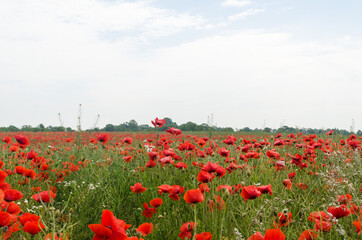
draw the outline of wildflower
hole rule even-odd
[[[182,134],[182,131],[179,129],[177,129],[173,127],[169,127],[169,129],[165,130],[167,132],[173,135],[178,135]]]
[[[0,227],[4,227],[10,225],[11,223],[11,219],[12,221],[10,214],[7,212],[0,212]]]
[[[154,125],[154,127],[159,127],[161,128],[165,123],[166,125],[166,120],[164,119],[159,119],[157,118],[153,121],[151,121],[152,125]]]
[[[320,222],[320,220],[316,220],[315,226],[314,227],[316,231],[330,232],[328,231],[330,231],[332,226],[330,222],[325,221],[321,220]]]
[[[107,143],[109,140],[109,134],[104,133],[96,135],[97,140],[103,144],[103,145]]]
[[[271,185],[270,183],[269,185],[257,186],[257,190],[258,190],[263,194],[265,194],[270,193],[268,194],[273,195]]]
[[[211,182],[214,177],[215,177],[214,175],[209,173],[209,172],[204,171],[200,171],[197,177],[197,180],[200,182],[204,183]]]
[[[157,213],[157,209],[155,208],[150,208],[148,204],[147,203],[143,203],[144,212],[143,210],[142,215],[147,218],[151,218],[153,215],[153,214]]]
[[[103,210],[101,224],[91,224],[87,226],[95,233],[95,235],[93,239],[102,239],[107,238],[107,240],[125,240],[128,238],[126,232],[126,230],[131,226],[129,225],[128,225],[122,220],[116,218],[111,211],[107,210]]]
[[[184,196],[184,198],[185,202],[190,204],[199,203],[204,201],[204,197],[202,192],[198,189],[187,190]]]
[[[267,229],[265,233],[264,240],[284,240],[285,238],[285,236],[283,232],[279,229]]]
[[[323,211],[318,211],[320,212],[314,212],[310,213],[310,217],[309,215],[308,220],[311,222],[316,222],[317,220],[319,221],[323,220],[321,221],[329,221],[331,217],[327,213]]]
[[[20,222],[23,226],[23,231],[26,232],[30,233],[31,235],[35,235],[45,228],[44,224],[40,221],[40,217],[36,215],[28,213],[26,213],[19,217]]]
[[[251,186],[242,187],[242,190],[241,195],[244,199],[245,202],[250,199],[254,199],[261,196],[262,193],[258,190],[256,186],[253,185]]]
[[[352,197],[350,194],[345,194],[347,195],[339,195],[337,196],[337,200],[339,203],[340,204],[346,204],[351,201]]]
[[[191,239],[192,234],[190,233],[194,230],[195,226],[195,222],[189,222],[185,223],[181,226],[180,231],[181,229],[181,233],[178,236],[182,239],[189,238],[187,239]]]
[[[264,236],[259,232],[256,232],[256,233],[249,237],[247,240],[264,240]]]
[[[329,207],[327,211],[332,214],[336,219],[340,218],[350,215],[350,212],[346,205],[342,205],[338,207],[331,206],[333,207]]]
[[[274,220],[274,227],[276,228],[285,227],[289,225],[290,223],[295,222],[292,219],[292,213],[288,212],[290,213],[279,212],[281,213],[278,213],[277,219],[276,223]]]
[[[212,238],[212,234],[209,232],[205,232],[197,234],[196,233],[195,238],[197,240],[211,240]]]
[[[306,230],[302,232],[298,240],[313,240],[317,239],[318,235],[313,229],[308,229],[310,230]]]
[[[22,135],[19,134],[15,136],[15,138],[17,142],[22,149],[25,149],[30,143],[29,144],[29,139],[26,137]]]
[[[151,233],[153,229],[153,224],[151,223],[144,223],[142,224],[138,227],[136,231],[140,233],[141,233],[142,236],[145,236]]]
[[[54,192],[50,190],[51,191],[44,191],[34,195],[32,197],[35,201],[39,202],[43,201],[41,202],[47,202],[47,203],[49,202],[56,197],[56,193],[54,193]]]
[[[19,191],[15,189],[12,189],[4,191],[4,200],[9,202],[14,201],[16,201],[22,198],[23,196],[23,194]]]
[[[359,220],[354,221],[353,223],[356,228],[355,232],[357,232],[360,237],[361,233],[361,221]]]
[[[161,198],[156,198],[150,201],[150,205],[156,208],[157,208],[162,205],[163,201]]]
[[[211,191],[210,190],[210,189],[206,183],[203,183],[199,185],[199,189],[200,189],[202,193],[207,192]]]
[[[141,186],[143,185],[140,183],[136,183],[135,185],[130,187],[131,191],[134,193],[142,193],[148,189],[146,188]]]

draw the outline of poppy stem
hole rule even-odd
[[[228,199],[226,199],[225,203],[225,207],[223,211],[223,215],[220,226],[221,226],[220,231],[219,239],[221,240],[222,238],[223,225],[226,214],[227,205],[228,201]]]
[[[197,206],[195,203],[193,207],[194,213],[194,221],[195,225],[194,230],[193,240],[195,240],[195,238],[197,231],[196,232],[197,224]]]

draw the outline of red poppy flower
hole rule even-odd
[[[150,160],[146,163],[146,168],[151,168],[157,166],[157,165],[156,161]]]
[[[288,174],[288,177],[291,181],[295,178],[296,172],[292,172]]]
[[[268,156],[266,157],[272,158],[278,160],[281,158],[280,154],[278,152],[271,150],[267,150],[266,155]]]
[[[207,192],[211,191],[210,190],[210,189],[206,183],[203,183],[199,185],[199,189],[200,189],[202,193]]]
[[[153,215],[153,214],[157,213],[157,209],[155,208],[150,208],[148,204],[147,203],[143,203],[144,212],[143,210],[142,215],[147,218],[151,218]]]
[[[179,199],[179,194],[182,194],[184,192],[185,188],[180,186],[181,185],[173,185],[169,195],[167,196],[170,198],[174,200],[174,201],[178,201]]]
[[[246,152],[245,157],[248,159],[259,159],[261,155],[261,154],[255,151],[251,151],[247,153]]]
[[[19,150],[18,146],[12,145],[14,146],[10,146],[9,149],[10,152],[18,152]]]
[[[0,184],[3,184],[4,183],[7,176],[8,176],[5,171],[0,170]]]
[[[264,240],[264,236],[259,232],[256,232],[256,233],[249,237],[247,240]]]
[[[298,240],[313,240],[317,239],[318,235],[313,229],[308,229],[310,230],[306,230],[302,232]]]
[[[325,221],[321,220],[323,221],[316,220],[316,222],[314,228],[317,231],[329,232],[330,231],[332,226],[330,222]]]
[[[289,225],[290,223],[295,222],[292,219],[292,213],[285,213],[282,212],[278,213],[277,219],[278,220],[274,221],[274,227],[276,228],[285,227]]]
[[[141,186],[143,185],[140,183],[136,183],[135,185],[130,187],[131,191],[134,193],[142,193],[148,189],[146,188]]]
[[[133,139],[131,137],[128,137],[124,138],[122,142],[124,143],[131,144],[132,144]]]
[[[150,122],[155,126],[153,127],[162,127],[165,123],[166,125],[166,120],[164,119],[159,119],[157,118],[153,121]]]
[[[337,197],[337,201],[341,204],[346,204],[352,200],[352,196],[349,194],[345,194],[347,195],[338,195]]]
[[[338,219],[339,218],[345,217],[351,214],[350,213],[350,212],[346,205],[342,205],[338,207],[331,206],[333,207],[329,207],[327,211],[332,214],[332,215]]]
[[[357,232],[360,237],[361,233],[361,221],[359,220],[354,221],[353,223],[356,228],[355,232]]]
[[[107,210],[103,210],[101,224],[91,224],[87,226],[95,233],[94,239],[98,240],[106,238],[108,240],[126,240],[128,237],[126,233],[126,230],[131,226],[129,225],[128,225],[122,220],[116,218],[111,211]]]
[[[30,235],[35,235],[41,231],[45,226],[41,223],[40,227],[39,224],[39,223],[35,221],[28,221],[28,223],[27,221],[23,227],[23,231],[32,234]]]
[[[12,221],[10,214],[7,212],[0,212],[0,227],[4,227],[10,225],[11,223],[11,219]]]
[[[326,135],[331,136],[329,135],[333,135],[334,131],[335,130],[331,130],[327,132],[326,131]]]
[[[12,189],[4,191],[4,200],[9,202],[14,201],[16,201],[22,198],[23,196],[23,194],[19,191],[15,189]]]
[[[180,231],[181,229],[181,233],[178,236],[182,239],[189,238],[187,239],[191,239],[192,235],[191,231],[192,232],[194,230],[195,226],[195,222],[188,222],[186,223],[185,223],[181,226]]]
[[[9,202],[3,201],[0,205],[0,210],[8,212],[10,214],[16,215],[20,213],[21,211],[21,207],[20,209],[19,205],[14,202]],[[1,195],[0,197],[0,203],[1,201]],[[0,195],[1,193],[2,189],[1,191],[0,189]]]
[[[34,235],[38,233],[43,229],[46,228],[40,220],[40,217],[36,215],[28,213],[26,213],[19,217],[20,222],[23,226],[23,231],[26,232],[31,233],[29,234]]]
[[[267,229],[265,233],[264,240],[285,240],[285,236],[283,232],[279,229]]]
[[[198,189],[187,190],[184,196],[184,198],[185,202],[191,204],[200,203],[204,201],[204,197],[202,192]]]
[[[230,151],[224,148],[220,148],[218,153],[219,153],[220,156],[225,157],[229,157],[230,153]]]
[[[273,195],[272,190],[271,184],[268,185],[258,186],[257,185],[257,190],[258,190],[263,194],[265,194],[270,193],[268,194]]]
[[[153,229],[153,224],[151,223],[144,223],[142,224],[138,227],[136,231],[140,233],[141,233],[142,236],[145,236],[151,233]]]
[[[197,240],[211,240],[212,238],[212,234],[209,232],[205,232],[197,234],[196,233],[195,238]]]
[[[261,196],[262,193],[258,190],[256,186],[253,185],[251,186],[242,187],[242,190],[241,195],[244,199],[245,202],[250,199],[254,199]]]
[[[171,193],[171,192],[173,188],[172,186],[168,185],[161,185],[156,188],[160,189],[158,191],[158,193],[162,196],[163,193]]]
[[[29,139],[26,137],[22,135],[19,134],[15,136],[15,138],[20,147],[24,149],[25,148],[29,145]]]
[[[314,212],[310,213],[310,217],[309,215],[308,220],[311,222],[316,222],[317,220],[321,221],[319,220],[325,221],[329,221],[331,217],[327,213],[323,211],[318,211],[320,212]]]
[[[109,140],[109,134],[103,133],[101,134],[96,135],[97,140],[103,144],[106,144]]]
[[[39,202],[44,201],[42,202],[47,202],[47,203],[49,202],[56,197],[56,193],[54,193],[54,192],[50,190],[51,191],[44,191],[34,195],[32,197],[35,201]]]
[[[198,139],[197,144],[199,147],[204,148],[206,145],[206,141],[202,139]]]
[[[212,180],[215,176],[212,174],[208,172],[204,171],[200,171],[197,177],[197,180],[202,183],[204,183],[211,182]]]
[[[173,127],[169,127],[169,129],[165,130],[167,132],[173,135],[178,135],[182,134],[182,131],[179,129],[177,129]]]
[[[11,139],[9,136],[6,137],[1,140],[7,144],[10,144],[12,140]]]
[[[150,205],[156,208],[157,208],[162,205],[163,201],[161,198],[156,198],[150,201]]]
[[[182,162],[179,162],[175,164],[175,167],[179,169],[185,169],[189,166],[188,165]]]

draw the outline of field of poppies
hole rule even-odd
[[[158,240],[167,239],[194,239],[198,240],[221,239],[281,240],[332,239],[361,239],[362,203],[362,188],[361,184],[362,168],[362,138],[354,135],[347,137],[337,136],[331,131],[322,136],[298,134],[283,135],[274,133],[262,136],[240,135],[219,135],[210,137],[206,134],[188,135],[175,128],[171,128],[162,133],[101,133],[79,132],[45,133],[0,133],[0,233],[1,239],[75,239],[115,240],[132,239]],[[165,124],[157,118],[153,123],[156,128]]]

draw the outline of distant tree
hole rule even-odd
[[[131,131],[139,131],[139,127],[137,122],[134,120],[130,120],[128,123],[128,129]]]
[[[241,130],[244,132],[251,132],[252,130],[248,127],[246,127]]]
[[[69,127],[67,127],[66,130],[68,132],[73,132],[73,129]],[[99,128],[94,128],[97,129],[99,130]]]
[[[140,125],[139,126],[139,130],[142,131],[146,131],[151,129],[152,128],[148,125],[146,124],[142,124]]]
[[[264,132],[268,132],[268,133],[272,132],[272,129],[267,127],[265,129],[264,127]]]
[[[106,131],[111,132],[115,131],[115,129],[114,125],[110,124],[107,124],[104,128],[103,130]]]
[[[18,128],[12,125],[11,124],[8,128],[8,131],[11,132],[17,132],[20,130]]]
[[[166,123],[163,127],[159,128],[159,131],[164,131],[170,127],[178,128],[178,126],[176,122],[173,122],[171,118],[166,117],[164,118],[166,121]]]
[[[188,122],[184,124],[182,124],[178,127],[183,131],[196,131],[198,129],[198,125],[192,122]]]

